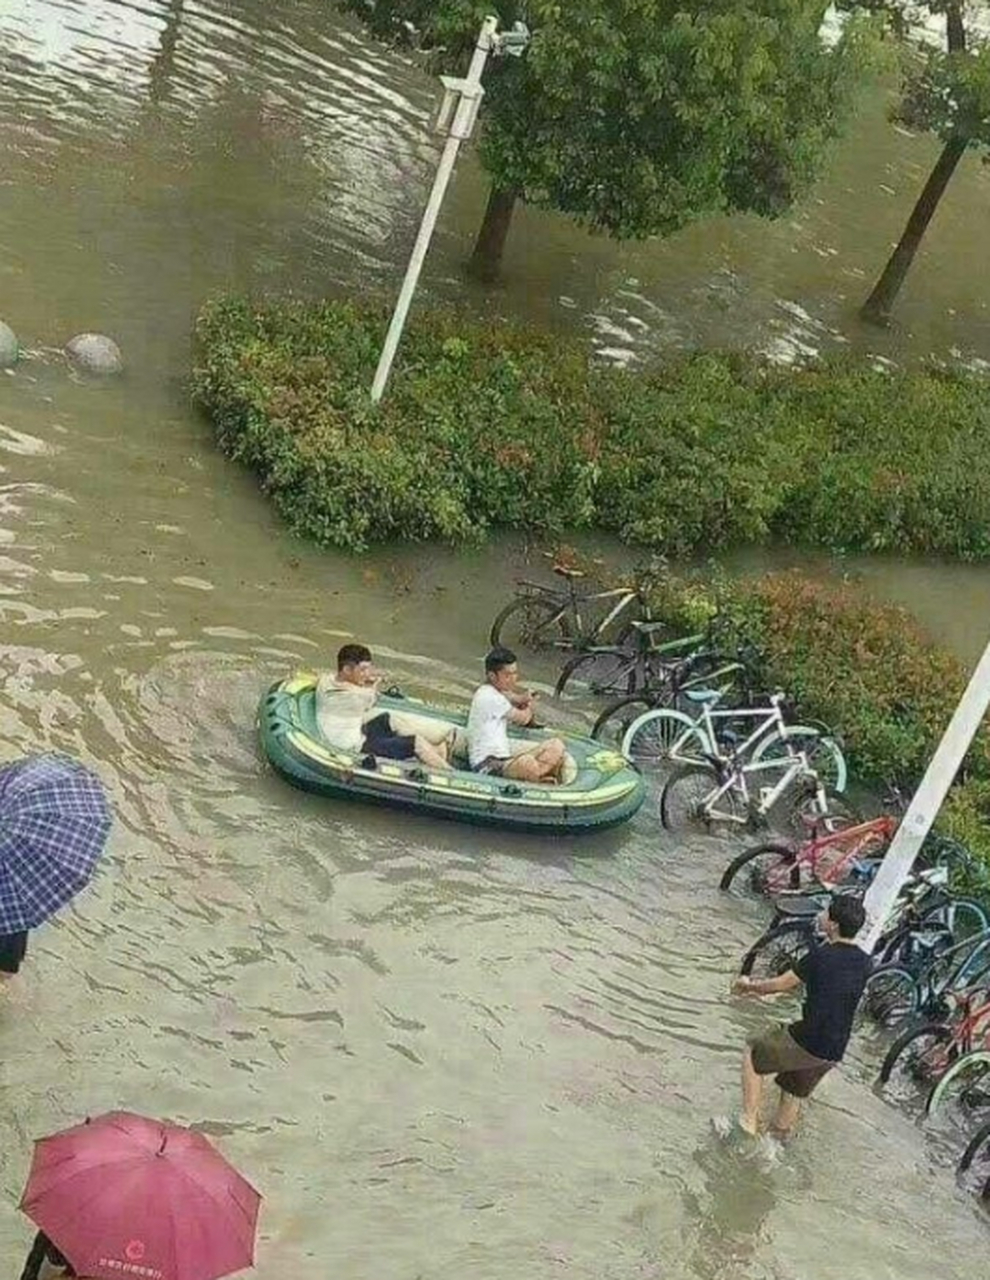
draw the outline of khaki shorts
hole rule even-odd
[[[784,1026],[749,1041],[754,1069],[760,1075],[775,1075],[777,1085],[786,1093],[799,1098],[806,1098],[811,1094],[824,1077],[836,1064],[819,1058],[809,1053],[796,1042]]]

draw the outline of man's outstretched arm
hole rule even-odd
[[[789,970],[783,974],[769,979],[754,979],[744,976],[737,978],[733,984],[733,993],[739,995],[764,995],[791,992],[802,984],[802,980],[794,970]]]

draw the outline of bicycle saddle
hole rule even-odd
[[[812,919],[822,911],[825,903],[821,898],[800,895],[793,897],[775,897],[772,902],[778,915],[794,918]]]
[[[572,566],[559,563],[555,563],[552,567],[552,571],[556,574],[566,579],[577,579],[585,577],[585,573],[581,570]]]
[[[630,623],[632,629],[643,635],[650,636],[654,634],[668,630],[667,624],[663,622],[640,620],[635,620]]]
[[[694,689],[690,690],[685,690],[681,693],[688,701],[698,704],[706,704],[710,705],[717,702],[721,699],[722,695],[719,690],[711,689]]]

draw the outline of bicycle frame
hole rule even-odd
[[[847,828],[817,836],[799,846],[795,853],[797,865],[808,870],[813,877],[821,883],[825,883],[820,874],[820,867],[829,851],[837,849],[841,850],[840,856],[828,866],[828,884],[838,883],[844,876],[849,865],[861,856],[873,840],[889,840],[897,829],[898,821],[889,815],[884,815]]]
[[[736,767],[706,798],[702,807],[706,819],[743,825],[754,816],[764,817],[799,776],[817,777],[809,765],[805,753],[799,752],[786,758],[766,760]],[[747,776],[776,772],[782,774],[774,786],[761,788],[759,801],[754,807],[747,780]],[[732,792],[742,798],[746,811],[745,816],[718,810],[716,806],[721,799]]]
[[[555,625],[570,614],[573,624],[573,633],[582,638],[584,643],[594,643],[622,614],[640,596],[636,589],[627,587],[611,588],[585,593],[578,592],[572,579],[568,579],[566,589],[562,590],[552,585],[523,579],[516,582],[521,591],[553,600],[558,606],[558,610],[548,622],[548,626]],[[614,599],[616,603],[586,635],[580,606]],[[569,647],[569,642],[556,640],[555,645],[562,648]]]
[[[770,708],[747,708],[736,710],[717,710],[708,704],[704,704],[691,729],[687,729],[674,741],[668,754],[673,762],[691,763],[697,761],[698,756],[685,752],[695,733],[699,733],[704,737],[708,755],[722,763],[728,762],[719,749],[716,737],[715,722],[719,720],[732,720],[755,719],[759,721],[750,735],[733,749],[733,758],[744,757],[764,737],[774,730],[786,728],[779,700],[772,699]]]
[[[965,1053],[977,1048],[990,1049],[990,999],[985,989],[963,991],[955,998],[959,1009],[958,1017],[949,1025],[952,1043]]]

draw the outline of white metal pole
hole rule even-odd
[[[862,947],[870,951],[883,929],[884,923],[929,831],[990,704],[990,644],[988,644],[933,756],[866,897],[867,923],[858,940]]]
[[[484,20],[468,71],[462,84],[461,105],[451,123],[433,185],[386,337],[372,386],[371,398],[376,404],[382,398],[402,335],[411,304],[462,141],[469,136],[484,68],[494,45],[498,19],[490,16]]]

